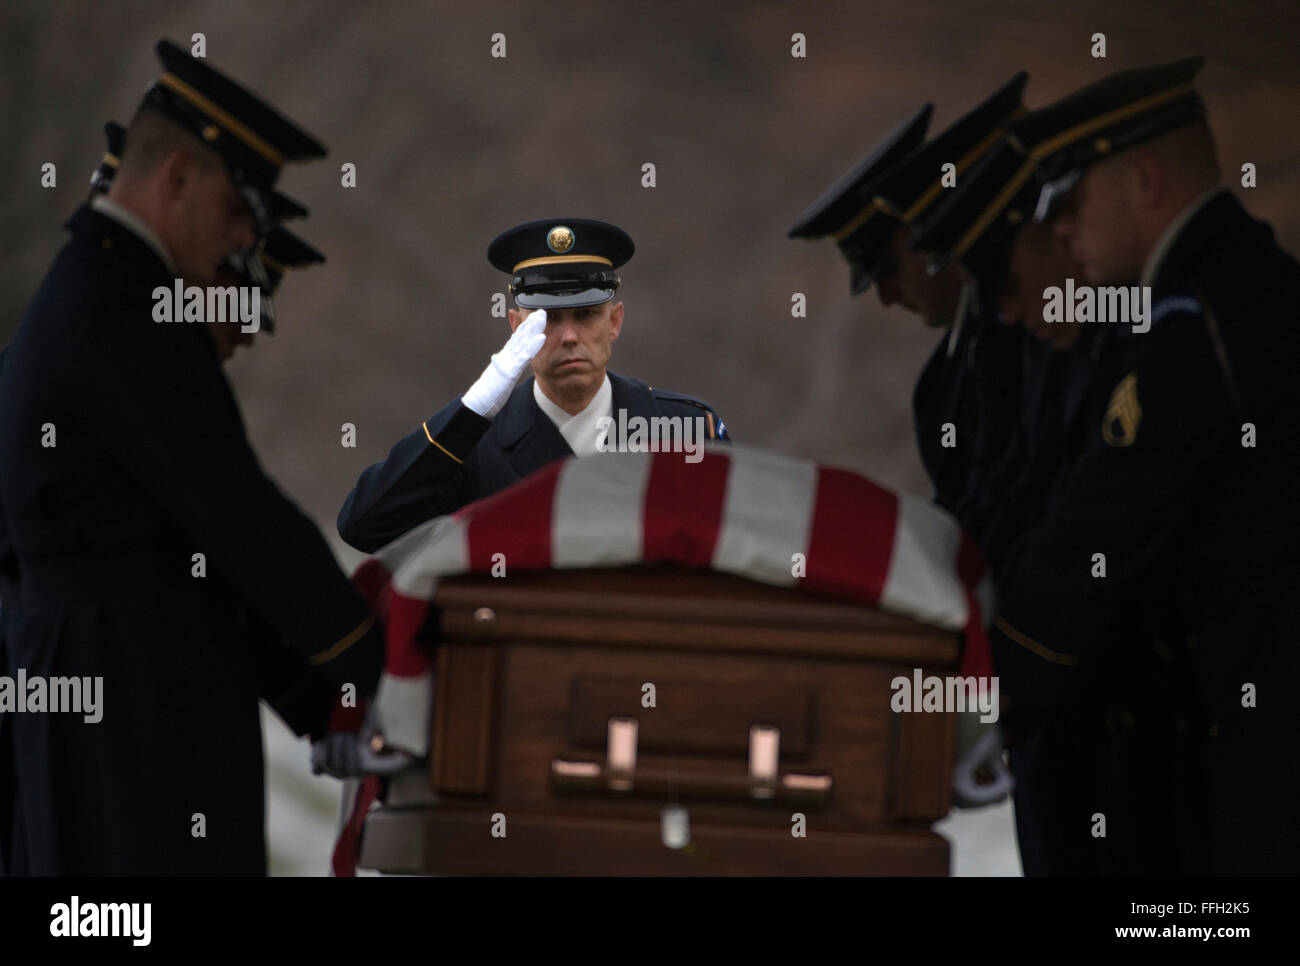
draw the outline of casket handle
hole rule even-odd
[[[748,768],[744,774],[738,771],[700,771],[684,767],[637,764],[638,723],[635,718],[615,717],[608,720],[606,760],[602,762],[556,758],[551,763],[552,784],[559,790],[592,794],[629,794],[654,795],[679,794],[683,796],[766,801],[779,800],[820,804],[829,799],[833,784],[830,774],[781,772],[779,766],[780,729],[766,725],[755,725],[750,728]]]

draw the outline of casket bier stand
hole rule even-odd
[[[948,813],[955,740],[953,715],[892,712],[890,682],[898,675],[953,673],[959,656],[959,635],[875,611],[704,570],[640,567],[454,578],[441,582],[434,601],[437,635],[431,751],[428,766],[392,782],[385,807],[371,812],[364,827],[360,866],[391,873],[600,875],[605,874],[948,874],[949,846],[930,826]],[[666,846],[660,811],[675,803],[686,810],[690,841],[682,847]]]

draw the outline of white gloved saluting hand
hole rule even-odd
[[[478,379],[460,398],[465,406],[483,417],[491,419],[498,413],[505,403],[519,378],[528,367],[530,362],[545,342],[546,312],[541,308],[530,314],[516,329],[501,350],[492,356],[489,364]]]

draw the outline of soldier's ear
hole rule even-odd
[[[1169,160],[1154,152],[1139,152],[1133,156],[1133,181],[1141,201],[1152,207],[1166,203],[1171,184]]]
[[[611,327],[611,341],[618,339],[623,320],[624,310],[624,306],[621,301],[614,304],[610,309]]]
[[[177,200],[183,195],[188,184],[194,175],[194,159],[182,148],[178,147],[169,152],[159,165],[159,176],[165,200],[169,202]]]
[[[511,332],[515,331],[522,322],[524,318],[524,313],[519,308],[508,309],[508,316]]]

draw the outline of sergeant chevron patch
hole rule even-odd
[[[1137,394],[1137,374],[1133,372],[1124,377],[1112,392],[1109,404],[1103,420],[1102,435],[1105,442],[1112,447],[1127,447],[1135,441],[1142,413]]]

